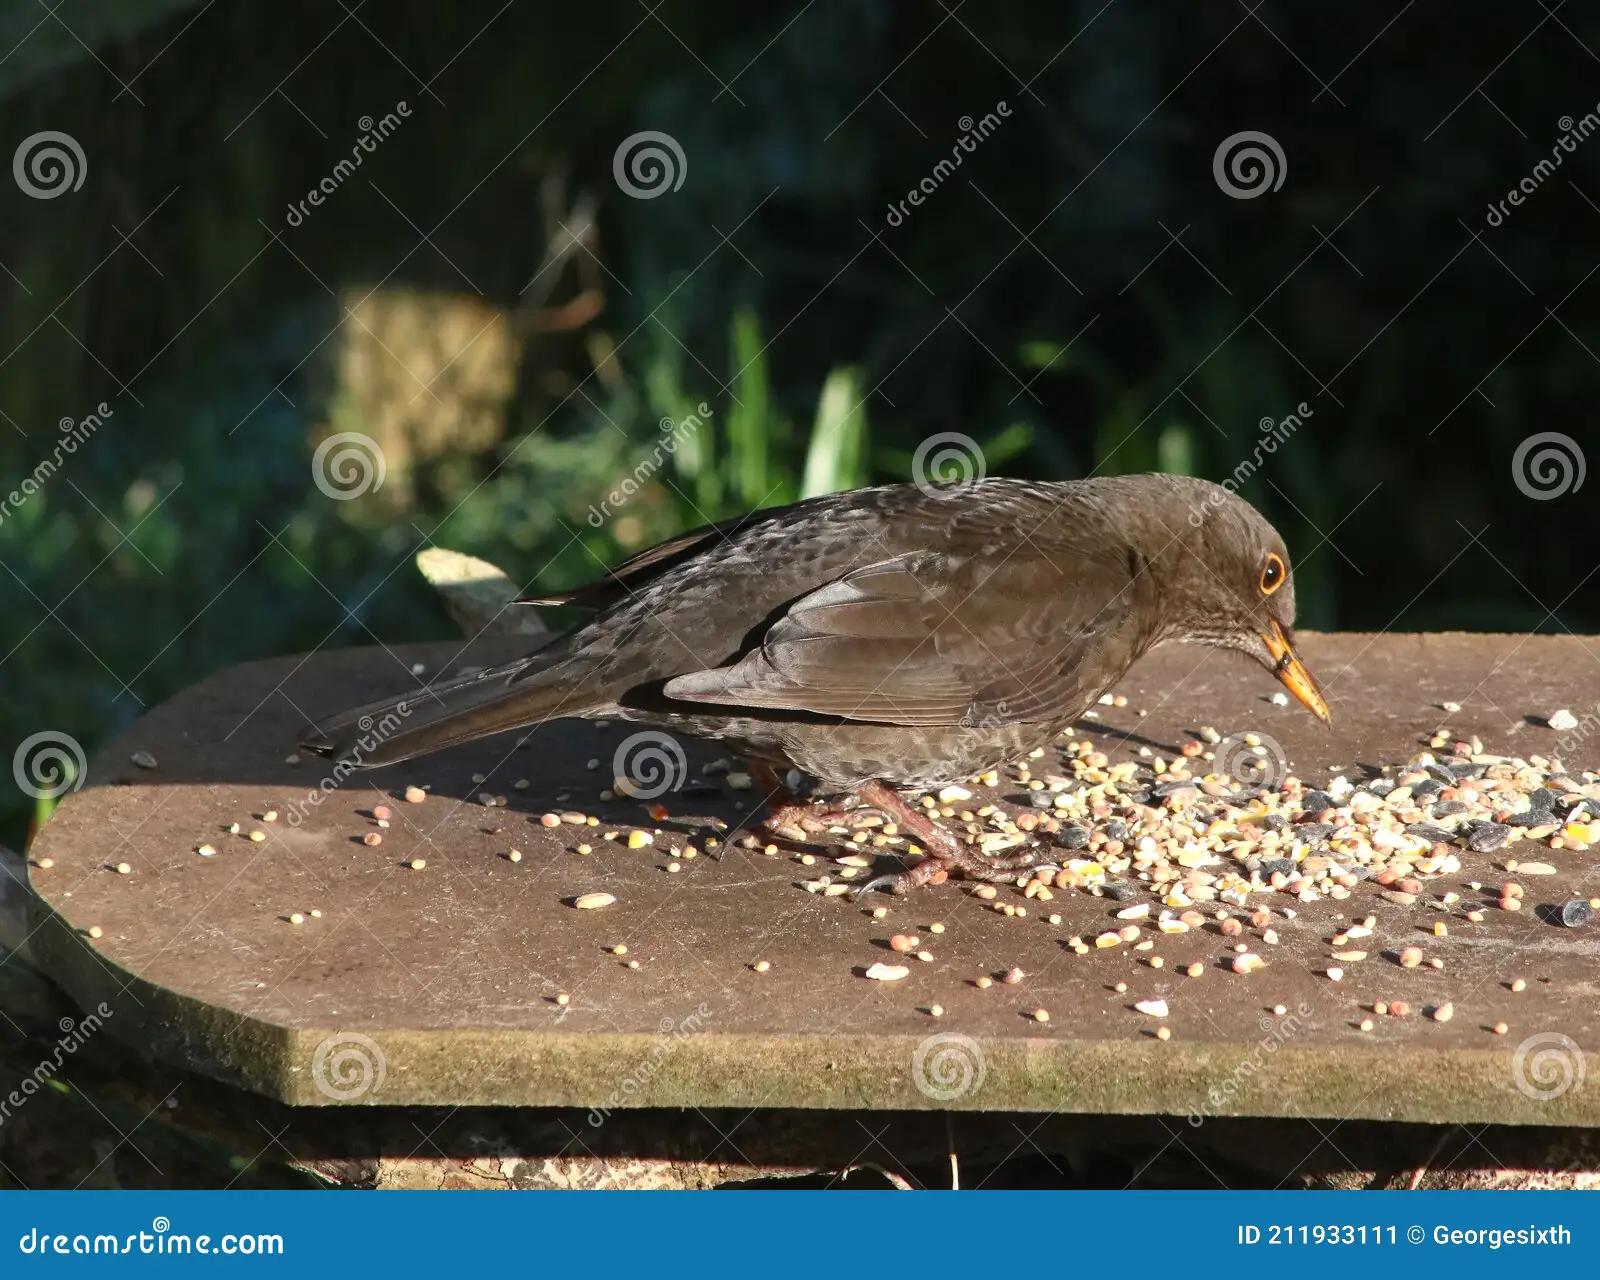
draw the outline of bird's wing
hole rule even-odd
[[[755,512],[748,515],[700,527],[669,539],[633,556],[607,571],[603,578],[563,592],[520,596],[511,603],[545,606],[565,605],[597,609],[638,592],[658,577],[759,520],[767,513]]]
[[[662,692],[671,699],[749,708],[782,708],[859,721],[905,725],[1005,724],[1052,719],[1087,687],[1085,661],[1126,620],[1133,598],[1133,579],[1108,564],[1069,574],[1042,559],[918,551],[856,569],[795,600],[749,653],[729,666],[681,675],[667,682]]]

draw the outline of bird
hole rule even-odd
[[[589,618],[515,660],[341,712],[315,726],[301,745],[318,754],[371,768],[565,716],[620,721],[721,743],[747,760],[767,807],[762,828],[822,832],[852,801],[891,820],[920,847],[921,858],[864,886],[899,893],[951,877],[1003,881],[1040,862],[1038,849],[986,851],[964,842],[907,796],[972,778],[1053,742],[1157,644],[1201,644],[1244,653],[1268,670],[1317,718],[1332,724],[1326,697],[1294,648],[1295,589],[1285,542],[1262,514],[1227,487],[1194,477],[1138,473],[1054,482],[988,476],[956,482],[884,485],[818,496],[699,527],[635,555],[587,586],[559,594],[521,596],[512,607],[578,607]],[[805,799],[785,783],[795,771],[811,783]]]

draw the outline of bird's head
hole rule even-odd
[[[1254,507],[1221,487],[1202,481],[1188,481],[1195,501],[1185,507],[1182,523],[1171,527],[1174,574],[1163,574],[1167,586],[1169,634],[1176,639],[1239,650],[1259,660],[1310,711],[1328,725],[1332,714],[1317,682],[1298,655],[1294,644],[1295,590],[1291,561],[1281,536]]]

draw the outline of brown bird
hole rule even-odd
[[[317,726],[306,748],[370,767],[560,717],[620,719],[727,743],[748,760],[775,808],[764,825],[817,827],[838,817],[823,810],[851,796],[886,815],[922,845],[928,856],[899,875],[872,881],[900,891],[953,871],[977,879],[1008,879],[1040,859],[1034,850],[991,855],[961,841],[900,795],[968,778],[1050,744],[1152,647],[1165,642],[1205,643],[1251,654],[1324,722],[1328,704],[1293,648],[1294,586],[1283,539],[1253,507],[1215,484],[1181,476],[1137,475],[1052,483],[993,478],[947,488],[899,485],[828,495],[697,529],[630,558],[596,583],[563,595],[525,598],[529,605],[574,605],[597,610],[593,618],[517,661],[345,712]],[[777,781],[790,768],[816,780],[811,804],[802,803]],[[360,727],[397,711],[400,729],[376,743]]]

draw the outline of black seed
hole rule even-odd
[[[1055,841],[1056,846],[1068,850],[1075,850],[1084,848],[1089,843],[1090,835],[1088,831],[1081,827],[1068,825],[1063,827],[1057,835]]]
[[[1280,814],[1269,814],[1263,819],[1262,824],[1266,829],[1273,831],[1282,831],[1289,825],[1287,818]]]
[[[1317,812],[1336,807],[1334,800],[1327,792],[1312,790],[1304,793],[1301,803],[1302,810],[1309,812]]]
[[[1578,900],[1572,900],[1563,905],[1560,912],[1561,923],[1570,928],[1577,928],[1587,925],[1592,919],[1594,913],[1586,901]]]
[[[1324,840],[1333,833],[1334,825],[1326,823],[1302,823],[1295,826],[1294,831],[1297,836],[1309,842],[1315,842]]]
[[[1030,792],[1029,798],[1031,806],[1036,809],[1047,810],[1053,807],[1053,800],[1051,794],[1044,790]]]
[[[1432,816],[1439,818],[1451,817],[1466,811],[1469,807],[1465,802],[1457,801],[1440,801],[1432,807]]]
[[[1443,790],[1443,784],[1431,778],[1415,784],[1412,789],[1412,796],[1418,800],[1425,800],[1436,795]]]
[[[1483,853],[1495,851],[1505,844],[1510,835],[1511,828],[1505,825],[1491,822],[1482,822],[1475,826],[1468,837],[1468,848],[1475,852]]]
[[[1290,858],[1272,858],[1262,860],[1260,867],[1261,874],[1266,877],[1281,873],[1287,876],[1294,874],[1295,864]]]
[[[1441,764],[1436,763],[1423,766],[1426,772],[1433,778],[1446,785],[1454,785],[1459,779],[1458,772]]]
[[[1448,829],[1428,823],[1412,823],[1405,827],[1406,833],[1435,843],[1444,842],[1451,842],[1457,838],[1456,833]]]
[[[1103,889],[1104,894],[1119,902],[1125,902],[1135,898],[1137,891],[1134,885],[1121,882],[1113,882],[1104,884]]]
[[[1529,795],[1530,804],[1528,809],[1508,819],[1508,825],[1520,827],[1543,825],[1554,821],[1555,794],[1542,787]]]
[[[1105,824],[1104,832],[1108,839],[1123,841],[1127,840],[1128,832],[1126,825],[1122,821],[1113,820]]]

